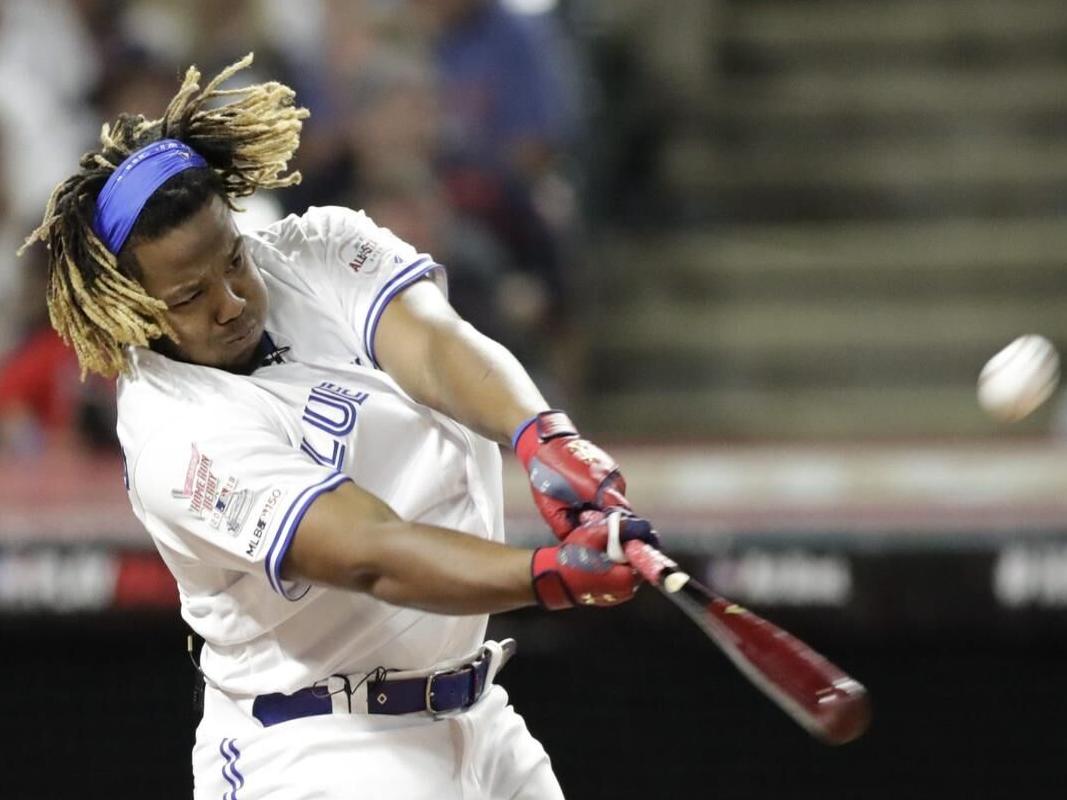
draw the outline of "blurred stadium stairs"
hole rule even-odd
[[[604,430],[619,434],[797,438],[983,434],[996,430],[975,405],[974,380],[986,358],[1020,333],[1038,332],[1067,345],[1067,21],[1062,0],[806,0],[731,0],[722,3],[716,31],[709,31],[709,62],[701,100],[679,115],[661,145],[646,191],[651,224],[621,226],[593,250],[602,268],[589,328],[592,397],[584,417]],[[1047,429],[1052,410],[1046,409],[1013,431]]]

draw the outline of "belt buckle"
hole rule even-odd
[[[458,714],[472,706],[479,700],[485,689],[485,683],[478,684],[478,669],[481,664],[492,657],[490,649],[483,646],[474,660],[457,668],[442,669],[431,672],[427,678],[424,696],[424,710],[436,719],[444,718]],[[468,705],[445,711],[439,711],[433,708],[433,685],[436,678],[443,675],[458,674],[465,671],[470,671],[471,687],[471,700]],[[503,667],[515,652],[517,648],[515,639],[509,638],[500,642],[502,652],[497,671]]]
[[[426,680],[424,699],[425,711],[431,715],[434,719],[440,719],[457,713],[463,710],[463,708],[454,709],[443,711],[436,710],[433,706],[433,699],[434,693],[433,689],[436,678],[445,675],[455,674],[463,670],[461,669],[450,668],[446,669],[436,670],[430,673]]]

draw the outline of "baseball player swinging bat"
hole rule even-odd
[[[681,571],[675,562],[656,549],[640,541],[630,541],[625,544],[625,553],[634,568],[698,624],[753,683],[810,733],[827,744],[840,745],[856,739],[865,731],[870,719],[870,706],[865,688],[803,642],[764,619],[716,594]]]

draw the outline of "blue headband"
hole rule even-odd
[[[145,203],[160,186],[173,175],[190,168],[207,166],[207,162],[200,155],[183,143],[174,139],[162,139],[139,149],[123,160],[108,179],[97,198],[93,229],[110,252],[117,255],[126,241]]]

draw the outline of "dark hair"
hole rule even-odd
[[[75,349],[83,371],[111,377],[128,369],[128,346],[144,346],[162,336],[177,338],[166,320],[166,304],[148,295],[137,280],[138,269],[127,244],[155,238],[187,220],[216,194],[222,196],[232,208],[234,198],[250,195],[256,189],[288,186],[300,181],[300,172],[286,172],[288,162],[296,150],[306,109],[295,107],[293,90],[274,81],[225,91],[218,87],[235,73],[253,63],[251,54],[222,71],[201,90],[199,70],[189,67],[179,90],[160,119],[148,120],[140,115],[121,114],[115,124],[102,126],[100,150],[82,155],[79,172],[58,185],[49,199],[42,224],[32,232],[19,252],[39,240],[49,248],[48,310],[53,327]],[[122,252],[112,255],[93,230],[96,197],[117,166],[134,151],[162,138],[179,139],[199,153],[210,166],[185,170],[164,183],[146,203]]]

